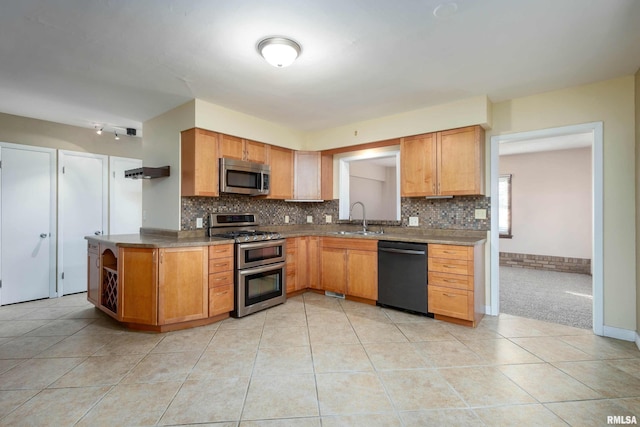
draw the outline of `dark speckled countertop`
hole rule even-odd
[[[348,225],[304,226],[294,225],[292,226],[271,226],[257,227],[261,229],[280,232],[283,237],[322,236],[348,238],[382,240],[416,242],[432,244],[446,244],[472,246],[485,243],[487,238],[487,231],[443,230],[402,227],[382,227],[383,233],[366,235],[350,234],[343,235],[336,232],[341,231],[354,231],[360,228]],[[206,236],[206,230],[183,231],[152,229],[142,229],[140,234],[93,236],[87,236],[86,240],[122,247],[156,248],[169,247],[206,246],[233,243],[233,240]],[[377,233],[382,229],[376,225],[369,230]]]

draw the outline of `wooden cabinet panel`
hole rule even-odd
[[[218,141],[218,158],[231,158],[240,160],[244,160],[244,149],[243,140],[240,138],[224,134],[220,134]]]
[[[356,250],[349,250],[347,255],[348,257],[348,265],[347,294],[349,295],[376,301],[378,297],[378,287],[377,283],[378,277],[378,268],[377,252]]]
[[[320,270],[321,272],[320,259],[321,255],[320,250],[320,238],[316,236],[306,236],[297,239],[297,269],[296,290],[309,288],[314,289],[323,289],[320,283]]]
[[[428,284],[432,285],[448,287],[459,289],[468,290],[474,290],[474,275],[465,275],[445,273],[440,272],[428,271]]]
[[[218,258],[225,258],[234,256],[234,251],[233,253],[234,245],[232,244],[225,244],[221,245],[210,245],[208,251],[208,255],[209,259]]]
[[[428,245],[428,252],[430,257],[437,258],[453,259],[472,260],[473,258],[473,247],[451,245],[433,244]]]
[[[100,268],[101,270],[100,261],[99,248],[97,244],[93,244],[89,242],[88,245],[88,258],[87,299],[95,305],[100,304]]]
[[[234,284],[234,274],[233,270],[224,271],[215,273],[208,274],[208,287],[211,288],[230,284]]]
[[[321,254],[321,287],[323,290],[335,292],[343,294],[346,293],[347,285],[347,266],[346,251],[342,249],[323,247]]]
[[[402,138],[400,146],[401,166],[401,196],[406,197],[429,196],[437,194],[436,180],[437,178],[437,163],[436,159],[437,153],[436,134],[432,133],[428,134],[420,135],[404,138]]]
[[[332,247],[336,248],[352,250],[377,251],[378,241],[373,239],[367,239],[332,237],[322,237],[322,247]]]
[[[459,319],[472,321],[474,319],[473,298],[473,292],[466,291],[458,289],[428,285],[428,300],[429,312]]]
[[[209,271],[211,275],[211,273],[228,271],[229,270],[233,270],[234,266],[234,261],[233,257],[228,257],[226,258],[217,258],[209,259]]]
[[[267,198],[284,200],[293,198],[294,166],[294,157],[293,150],[274,146],[269,146],[269,163],[271,168],[270,183],[270,192]]]
[[[401,138],[401,194],[405,197],[412,197],[442,195],[484,195],[484,182],[485,134],[483,129],[479,126],[468,127],[433,133]]]
[[[208,252],[206,247],[183,247],[181,248],[166,248],[160,249],[160,254],[158,280],[158,324],[174,323],[205,318],[208,317],[208,308],[209,298],[207,277],[208,273]]]
[[[218,134],[210,131],[195,128],[181,132],[181,196],[219,196],[218,171],[218,157],[217,152],[218,138]]]
[[[468,195],[484,193],[484,130],[478,126],[473,126],[438,133],[439,140],[438,145],[438,169],[439,195]]]
[[[293,198],[296,200],[328,200],[333,198],[333,156],[321,152],[301,151],[295,151],[294,174],[294,185]]]
[[[297,238],[286,238],[286,290],[287,294],[296,291],[297,267]]]
[[[428,257],[428,271],[431,271],[464,275],[472,274],[473,270],[472,265],[470,266],[468,261],[464,259],[463,260],[453,259],[444,259]]]
[[[230,312],[234,309],[234,293],[233,284],[221,286],[209,289],[209,317]]]
[[[158,263],[158,250],[143,248],[120,248],[118,259],[118,279],[120,288],[118,292],[118,307],[119,321],[151,325],[157,325],[158,293],[157,279]]]
[[[268,154],[267,145],[263,143],[258,142],[249,140],[243,140],[244,144],[244,148],[245,154],[244,158],[245,160],[259,163],[266,164],[268,159]]]

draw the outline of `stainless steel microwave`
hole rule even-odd
[[[269,195],[270,173],[270,166],[258,163],[226,158],[220,158],[220,193],[227,193],[253,195]]]

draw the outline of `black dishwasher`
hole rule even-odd
[[[378,305],[391,307],[434,316],[428,311],[427,294],[427,244],[389,241],[378,241]]]

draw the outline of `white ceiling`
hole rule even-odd
[[[0,112],[89,127],[96,123],[140,129],[141,123],[195,97],[299,130],[317,130],[486,94],[494,102],[635,73],[640,67],[640,0],[457,0],[457,12],[438,18],[432,13],[442,0],[134,0],[4,0],[0,6]],[[287,35],[302,44],[302,56],[291,66],[282,70],[270,66],[256,53],[256,42],[269,35]]]

